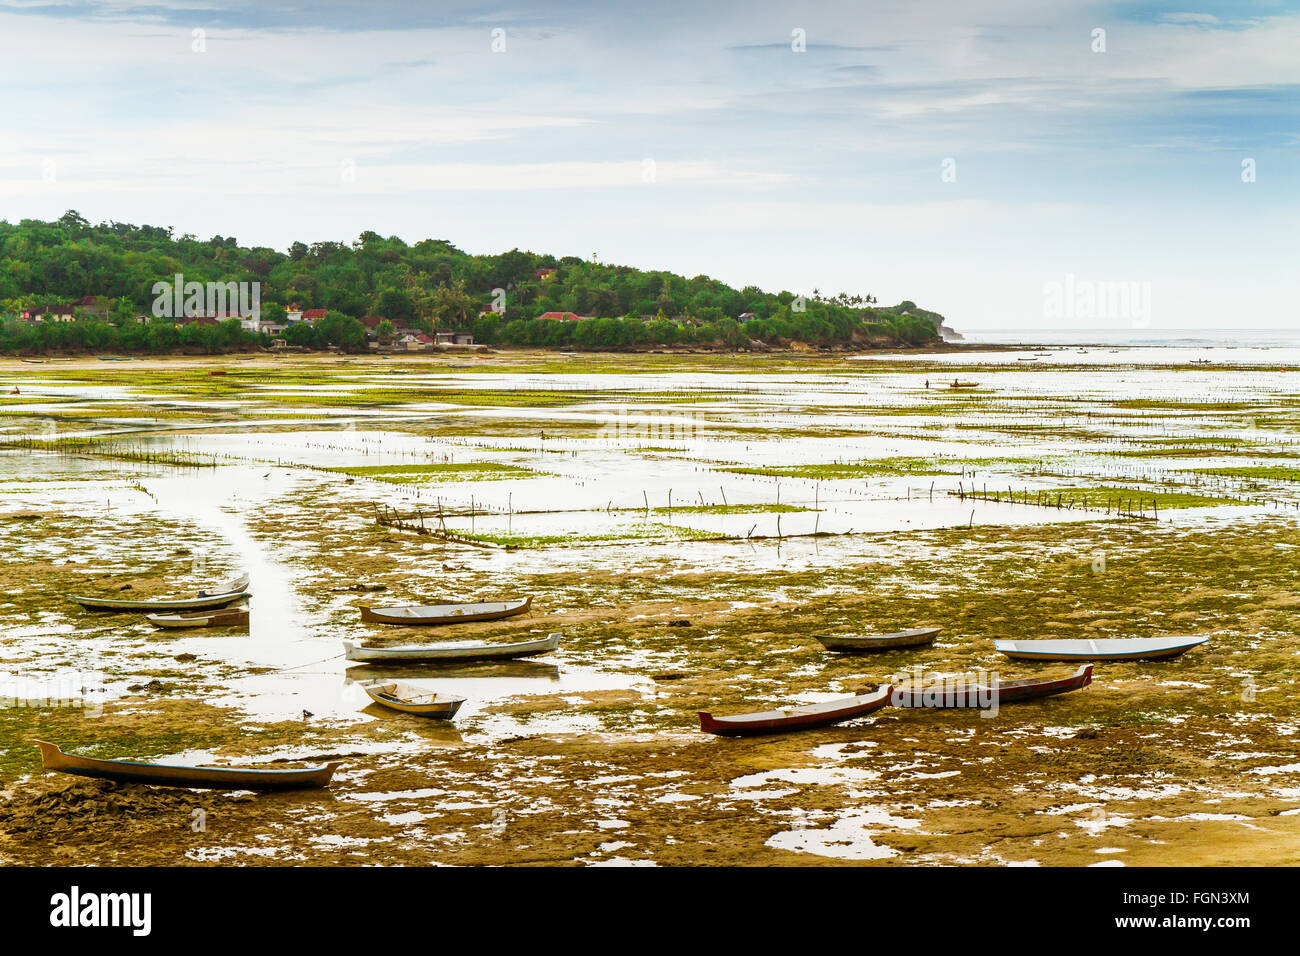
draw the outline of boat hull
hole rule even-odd
[[[249,613],[247,609],[225,609],[207,613],[200,612],[181,614],[146,614],[145,618],[156,627],[162,629],[182,629],[216,627],[247,627],[249,623]]]
[[[416,703],[401,697],[402,692],[411,690],[410,688],[394,687],[393,682],[380,682],[370,685],[363,684],[362,689],[375,703],[388,709],[425,718],[451,720],[465,701],[461,698],[449,698],[437,699],[427,703]]]
[[[995,649],[1011,659],[1047,661],[1135,661],[1168,660],[1179,657],[1190,649],[1206,642],[1209,638],[1148,639],[1144,637],[1130,639],[995,641]]]
[[[319,788],[327,786],[341,762],[332,762],[310,768],[277,770],[243,770],[236,768],[206,767],[188,767],[82,757],[64,752],[56,745],[42,741],[35,741],[41,752],[44,769],[98,779],[194,789],[258,790],[263,791]]]
[[[516,601],[397,607],[385,608],[361,607],[361,619],[366,622],[414,626],[430,626],[498,620],[526,613],[531,608],[531,597]]]
[[[127,600],[99,599],[76,596],[69,597],[70,602],[78,604],[88,611],[99,612],[131,612],[194,611],[215,610],[224,608],[246,597],[249,592],[234,592],[234,593],[179,599],[145,600]]]
[[[1089,663],[1080,667],[1070,676],[1057,679],[1024,679],[985,685],[971,684],[934,691],[897,689],[891,700],[893,706],[906,708],[957,709],[967,708],[990,709],[995,706],[1045,698],[1077,690],[1089,685],[1092,681],[1093,665]]]
[[[360,647],[350,642],[343,642],[347,660],[369,663],[429,663],[449,661],[458,662],[480,660],[508,660],[547,653],[556,649],[561,635],[553,634],[546,638],[533,641],[497,645],[477,644],[383,648]]]
[[[216,592],[200,591],[190,598],[152,599],[132,600],[70,595],[68,601],[81,605],[85,610],[98,612],[165,611],[195,611],[214,610],[226,607],[249,595],[248,589],[249,577],[245,575]]]
[[[934,641],[941,629],[936,627],[915,629],[883,635],[846,636],[813,635],[826,649],[842,653],[868,653],[910,647],[929,645]]]
[[[830,726],[866,715],[890,705],[893,688],[890,686],[872,693],[820,704],[739,715],[716,717],[709,712],[698,712],[701,730],[714,735],[733,737],[775,734]]]

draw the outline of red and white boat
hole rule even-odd
[[[998,706],[1056,695],[1080,689],[1092,682],[1093,664],[1081,665],[1072,675],[1046,679],[1036,677],[1002,681],[963,681],[955,683],[942,682],[917,688],[907,687],[895,690],[891,702],[895,707],[948,709],[957,708],[972,708],[987,709]]]
[[[869,714],[890,704],[893,687],[889,685],[870,693],[826,702],[782,708],[746,714],[714,717],[710,712],[698,712],[702,731],[720,736],[744,736],[780,733],[829,726]]]

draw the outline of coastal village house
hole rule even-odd
[[[434,334],[434,340],[436,344],[441,345],[467,346],[474,344],[473,335],[467,331],[444,330],[437,330]]]
[[[287,327],[287,323],[278,323],[265,319],[248,316],[239,316],[241,328],[247,331],[272,335],[277,335],[283,333]]]
[[[414,330],[404,330],[393,343],[393,347],[409,351],[429,350],[444,346],[470,346],[474,345],[473,337],[471,333],[463,331],[439,330],[432,335]]]
[[[80,299],[72,304],[76,316],[91,318],[106,318],[110,313],[110,306],[107,298],[91,295]]]
[[[44,305],[30,308],[21,313],[21,319],[30,322],[72,322],[75,318],[75,307],[71,304],[63,304],[49,303]]]
[[[401,347],[411,351],[420,350],[434,347],[435,343],[435,339],[424,333],[414,333],[408,332],[399,339],[396,344]]]

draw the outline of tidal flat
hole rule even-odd
[[[1300,437],[1300,357],[1291,350],[1082,349],[1016,351],[851,355],[585,355],[535,352],[0,362],[0,643],[0,861],[30,864],[1143,865],[1287,864],[1300,857],[1300,550],[1300,483],[1289,464]],[[832,699],[922,668],[934,675],[989,671],[1006,680],[1073,669],[1000,657],[994,639],[1157,637],[1187,633],[1210,639],[1174,662],[1099,664],[1087,689],[996,712],[889,709],[837,727],[767,738],[727,739],[701,734],[696,717]],[[213,793],[105,783],[42,772],[34,737],[92,757],[269,766],[342,759],[329,790],[272,794]],[[188,593],[247,571],[252,576],[249,631],[158,631],[137,615],[87,614],[64,595]],[[558,652],[514,663],[388,669],[345,662],[340,643],[521,639],[561,632]],[[359,606],[534,595],[531,615],[430,631],[361,623]],[[389,675],[468,700],[451,724],[378,709],[356,683]],[[895,630],[924,625],[943,627],[934,646],[847,658],[825,651],[811,635]]]

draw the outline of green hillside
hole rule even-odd
[[[268,345],[268,335],[240,330],[237,322],[181,327],[155,317],[140,325],[135,316],[151,314],[154,284],[182,273],[187,282],[260,282],[262,319],[282,320],[286,306],[329,310],[328,320],[287,330],[291,344],[365,349],[367,334],[360,317],[384,317],[381,336],[398,329],[467,329],[479,343],[568,348],[632,348],[663,345],[739,348],[758,341],[777,348],[795,341],[818,346],[881,344],[917,345],[938,340],[941,317],[907,302],[891,308],[879,307],[871,296],[775,293],[748,286],[740,290],[705,276],[692,277],[518,250],[492,255],[471,255],[440,238],[411,243],[366,231],[354,242],[293,243],[287,251],[241,246],[234,237],[175,236],[171,228],[110,222],[93,225],[72,210],[56,221],[0,222],[0,349],[10,352],[56,349],[116,349],[147,352],[193,347],[211,351]],[[75,323],[28,323],[17,318],[25,311],[102,296],[100,309],[78,311]],[[580,321],[537,318],[547,312],[578,314]],[[495,301],[504,312],[488,312]]]

